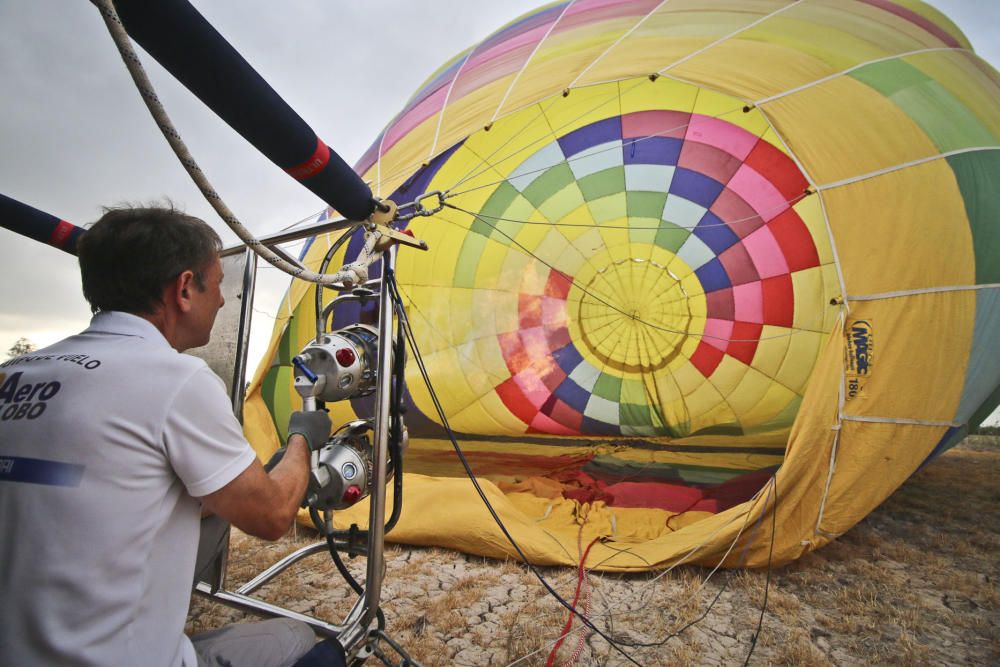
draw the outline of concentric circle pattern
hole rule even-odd
[[[696,112],[665,109],[644,110],[557,125],[558,102],[526,111],[475,135],[428,166],[419,176],[419,187],[454,191],[446,236],[436,239],[435,261],[455,261],[454,278],[439,287],[471,291],[471,308],[494,326],[458,321],[435,306],[432,293],[414,292],[415,310],[429,316],[428,330],[456,342],[477,340],[475,355],[458,353],[455,364],[484,370],[499,401],[488,403],[486,427],[497,433],[681,436],[703,433],[743,434],[788,428],[794,416],[823,331],[823,308],[811,300],[824,290],[820,255],[813,233],[796,208],[809,212],[807,182],[789,155],[747,127],[767,128],[749,119],[740,124]],[[492,334],[503,368],[483,356],[484,337]],[[417,222],[414,232],[434,235],[428,223]],[[427,276],[400,274],[420,285]],[[469,386],[469,402],[484,389]],[[796,290],[810,300],[797,306]],[[501,316],[512,308],[516,317]]]

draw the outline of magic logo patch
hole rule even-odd
[[[874,333],[871,319],[849,320],[846,330],[845,360],[846,400],[854,398],[861,392],[866,381],[872,374],[874,366]]]

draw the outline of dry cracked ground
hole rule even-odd
[[[619,575],[588,573],[577,604],[603,633],[617,642],[617,649],[576,621],[552,660],[553,665],[744,665],[759,623],[761,629],[748,663],[755,665],[1000,665],[1000,596],[997,585],[1000,544],[1000,437],[973,436],[913,477],[882,506],[836,542],[772,573],[767,587],[767,571],[717,571],[685,566],[665,574]],[[421,665],[545,665],[567,621],[567,614],[523,565],[433,549],[389,545],[386,552],[387,568],[382,595],[387,631]],[[326,554],[310,556],[266,585],[256,594],[264,600],[338,624],[354,599]],[[285,554],[317,540],[302,529],[275,544],[234,533],[229,568],[229,588],[236,587]],[[192,633],[251,618],[246,614],[194,596],[187,629]],[[573,599],[578,573],[569,568],[544,568],[541,573],[564,598]],[[364,558],[346,561],[359,580],[364,577]],[[767,606],[760,619],[766,587]]]

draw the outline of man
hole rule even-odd
[[[313,646],[314,637],[306,623],[282,619],[237,626],[190,639],[183,635],[202,514],[214,513],[249,534],[274,541],[290,527],[307,486],[309,447],[321,447],[331,431],[325,412],[294,413],[284,457],[268,474],[243,436],[220,379],[199,359],[179,352],[206,344],[222,299],[219,237],[205,222],[168,208],[110,209],[79,241],[79,258],[84,294],[95,314],[88,329],[47,348],[6,362],[0,369],[0,663],[6,665],[291,665]]]

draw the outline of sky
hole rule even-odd
[[[237,241],[201,196],[170,150],[138,95],[97,10],[84,0],[0,0],[0,189],[3,194],[79,225],[97,220],[104,205],[168,199],[214,226],[228,245]],[[194,5],[333,149],[352,165],[422,82],[448,59],[539,4],[541,0],[470,1],[386,0],[359,2],[320,0],[194,0]],[[264,235],[314,215],[326,205],[268,161],[149,58],[143,58],[159,96],[202,169],[236,215],[257,235]],[[75,258],[0,228],[0,357],[21,336],[43,346],[85,328],[91,314],[81,292]],[[1000,0],[933,0],[966,34],[978,54],[1000,69]],[[269,339],[275,308],[289,281],[270,266],[261,265],[249,365],[253,371]]]

